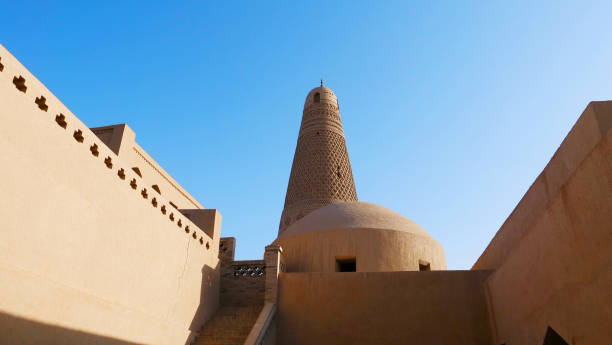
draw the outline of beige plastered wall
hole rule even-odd
[[[130,166],[130,169],[136,168],[145,180],[150,183],[148,190],[155,194],[162,195],[179,209],[183,209],[204,208],[199,203],[170,176],[135,140],[136,134],[127,124],[122,124],[118,125],[90,128],[111,150],[117,154],[124,163]],[[159,193],[151,187],[155,184],[160,190]]]
[[[287,272],[337,272],[337,259],[353,257],[356,259],[356,268],[358,272],[407,271],[419,271],[419,259],[429,262],[432,270],[446,270],[446,262],[443,247],[431,238],[417,235],[409,232],[383,229],[339,229],[337,230],[315,231],[292,236],[278,238],[274,243],[281,245]]]
[[[490,344],[490,333],[485,295],[482,285],[489,271],[430,271],[426,272],[314,273],[281,273],[278,306],[277,326],[278,345],[319,344],[336,345],[351,344],[418,344],[423,345],[454,344],[473,345]]]
[[[474,269],[495,269],[487,281],[495,343],[538,345],[542,344],[547,327],[551,327],[570,344],[612,344],[612,102],[591,102],[546,167],[528,191],[474,266]]]
[[[142,189],[152,184],[133,173],[129,164],[125,164],[0,45],[0,62],[3,66],[0,76],[0,208],[2,217],[0,235],[0,320],[26,320],[20,323],[0,322],[0,344],[82,344],[97,339],[96,344],[124,342],[148,344],[184,344],[216,310],[218,303],[218,251],[221,216],[214,210],[199,210],[199,224],[194,223],[172,208],[162,196],[156,196],[157,206],[153,205],[153,192],[143,193]],[[25,77],[26,93],[17,90],[12,78]],[[47,111],[41,110],[34,100],[44,95]],[[62,128],[55,120],[59,113],[65,116],[66,128]],[[69,331],[77,336],[66,338],[53,328]],[[78,142],[72,135],[77,130],[82,130],[83,142]],[[89,148],[96,144],[98,156],[94,156]],[[44,340],[37,325],[45,325]],[[117,173],[124,168],[125,180]]]

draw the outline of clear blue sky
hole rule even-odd
[[[449,269],[469,269],[550,158],[590,100],[609,100],[612,96],[612,3],[608,1],[473,1],[369,1],[307,2],[195,1],[178,5],[166,1],[130,2],[11,2],[3,3],[0,16],[1,42],[79,117],[90,127],[127,122],[137,133],[137,141],[205,207],[219,209],[223,216],[222,235],[238,238],[237,256],[241,259],[262,258],[264,246],[274,240],[282,208],[306,93],[323,79],[338,97],[359,199],[384,206],[418,223],[445,247]]]

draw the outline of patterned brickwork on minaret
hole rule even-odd
[[[285,203],[279,227],[279,234],[296,221],[322,206],[338,202],[354,202],[358,201],[351,167],[349,159],[336,96],[330,89],[322,86],[312,90],[307,96],[287,191]]]

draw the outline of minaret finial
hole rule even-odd
[[[323,79],[321,79],[321,87],[323,87]]]

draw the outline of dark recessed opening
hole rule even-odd
[[[94,145],[90,146],[90,150],[93,156],[98,157],[99,155],[98,147],[97,144],[92,144]]]
[[[429,271],[431,270],[429,262],[423,260],[419,260],[419,271]]]
[[[556,331],[549,326],[547,329],[544,340],[543,345],[569,345]]]
[[[154,190],[159,194],[161,194],[161,192],[158,186],[159,185],[152,185],[152,189]]]
[[[336,264],[337,272],[356,272],[356,258],[354,257],[337,257],[336,260]]]
[[[35,101],[39,108],[40,109],[46,112],[48,109],[48,105],[46,105],[46,99],[45,97],[41,95],[41,96],[36,98]]]
[[[142,175],[138,167],[133,167],[132,169],[138,176],[142,178]]]
[[[84,138],[83,134],[81,130],[76,130],[73,135],[73,136],[77,142],[82,143],[83,143],[84,139]],[[63,115],[60,114],[62,117],[63,120]],[[62,124],[58,122],[60,125],[61,126]]]
[[[20,91],[25,93],[27,89],[26,85],[25,84],[25,79],[21,76],[17,77],[14,77],[13,82],[17,89]]]
[[[66,129],[67,125],[67,122],[65,121],[65,117],[64,115],[60,113],[61,114],[56,115],[55,120],[58,125],[63,128]]]
[[[314,101],[315,103],[319,103],[320,101],[320,93],[316,92],[318,93],[315,93],[314,97]]]

